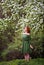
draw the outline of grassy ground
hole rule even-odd
[[[30,61],[20,60],[16,59],[18,60],[6,61],[0,62],[0,65],[44,65],[44,59],[40,59],[42,58],[38,59],[40,58],[36,59],[31,59]]]

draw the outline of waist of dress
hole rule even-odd
[[[29,41],[29,39],[25,40],[27,39],[24,40],[23,38],[23,41]]]

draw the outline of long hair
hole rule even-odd
[[[30,33],[30,28],[31,27],[27,26],[24,28],[24,32],[29,33]]]

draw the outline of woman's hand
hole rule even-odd
[[[31,48],[33,49],[33,46],[31,44],[30,47]]]

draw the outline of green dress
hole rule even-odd
[[[23,34],[22,37],[22,53],[25,54],[25,53],[29,53],[30,49],[30,35]]]

